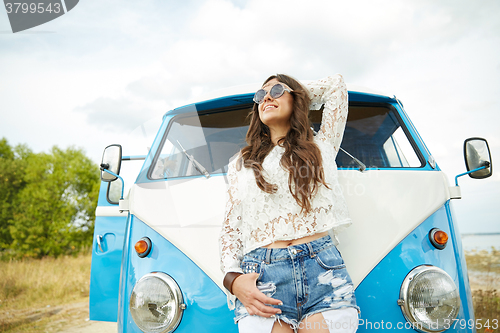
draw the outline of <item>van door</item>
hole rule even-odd
[[[89,320],[117,322],[118,297],[124,238],[128,216],[128,211],[120,212],[118,205],[122,184],[120,180],[110,182],[101,182],[96,215],[92,248],[92,256],[90,286],[89,315]],[[127,198],[129,189],[134,182],[144,161],[144,157],[123,157],[120,173],[125,183],[124,197]]]

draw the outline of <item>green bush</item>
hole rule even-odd
[[[50,256],[56,257],[65,254],[75,254],[92,241],[94,213],[97,202],[99,179],[98,167],[80,149],[70,148],[63,150],[54,146],[49,153],[33,153],[27,146],[20,145],[13,148],[8,145],[7,140],[1,139],[0,145],[0,255],[3,259],[28,257],[39,258]]]

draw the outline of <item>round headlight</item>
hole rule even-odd
[[[143,332],[150,333],[164,333],[173,331],[179,325],[185,305],[180,289],[176,282],[167,274],[159,272],[155,272],[143,276],[136,284],[132,291],[130,302],[130,311],[133,319],[136,324]]]
[[[451,277],[443,270],[437,267],[428,265],[423,265],[415,268],[407,275],[401,286],[399,304],[406,319],[412,324],[412,328],[424,332],[439,332],[444,331],[457,316],[460,308],[460,298],[458,290]]]

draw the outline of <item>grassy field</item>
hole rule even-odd
[[[4,262],[0,262],[0,332],[57,332],[66,325],[73,324],[77,321],[83,322],[88,316],[88,301],[91,255],[87,254],[74,257],[47,258],[40,260],[28,260]],[[493,320],[500,321],[500,298],[496,289],[500,284],[500,251],[494,250],[489,252],[485,251],[474,251],[466,253],[466,258],[473,291],[473,297],[476,319],[480,319],[483,325],[489,320],[490,328],[483,328],[477,332],[500,332],[500,329],[493,329]]]
[[[86,310],[88,302],[91,254],[74,257],[47,258],[39,260],[28,260],[0,262],[0,332],[33,332],[56,331],[56,329],[46,329],[46,324],[57,314],[58,320],[64,321],[65,315],[70,321],[78,311],[78,316],[82,316],[82,307]]]

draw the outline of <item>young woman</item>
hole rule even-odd
[[[351,224],[346,203],[339,185],[335,160],[342,139],[348,113],[348,95],[342,76],[338,75],[307,84],[306,88],[289,76],[278,74],[267,79],[261,89],[255,94],[249,129],[245,138],[248,144],[228,166],[229,189],[225,215],[220,238],[221,268],[225,274],[224,285],[228,291],[228,302],[231,309],[235,307],[235,319],[241,332],[353,332],[357,330],[358,312],[352,283],[336,245],[336,234]],[[321,127],[316,136],[311,129],[308,114],[310,109],[318,109],[324,104]]]

